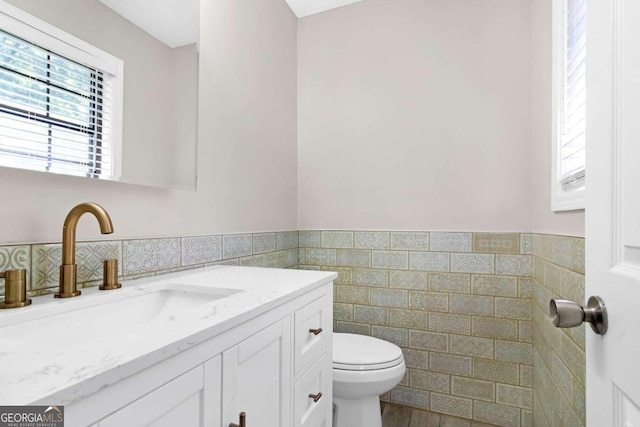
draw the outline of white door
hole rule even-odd
[[[640,142],[640,0],[589,0],[587,7],[587,190],[586,213],[586,295],[600,295],[608,308],[609,328],[604,336],[596,335],[587,327],[586,361],[587,365],[587,426],[592,427],[640,427]]]

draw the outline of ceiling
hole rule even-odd
[[[200,0],[99,0],[99,1],[154,37],[172,48],[179,47],[199,42],[199,20]]]
[[[100,2],[165,44],[174,48],[199,42],[199,19],[200,0],[99,0]],[[365,0],[285,0],[288,5],[297,17],[300,18],[356,3]]]
[[[322,12],[332,9],[348,5],[359,2],[364,0],[286,0],[287,3],[296,16],[300,18]]]

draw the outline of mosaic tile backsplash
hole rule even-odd
[[[533,323],[531,298],[533,291],[533,236],[529,234],[509,233],[350,231],[300,231],[300,268],[337,271],[340,277],[335,281],[334,326],[335,331],[370,335],[393,342],[402,348],[408,369],[403,382],[382,398],[391,402],[492,425],[515,427],[533,427]]]
[[[76,259],[78,266],[78,287],[96,286],[101,284],[103,272],[102,260],[107,259],[118,259],[120,280],[125,280],[186,269],[191,269],[218,264],[286,268],[296,267],[298,260],[298,231],[293,231],[272,233],[200,236],[192,237],[99,241],[95,242],[78,242],[76,246]],[[23,268],[28,270],[28,291],[30,297],[57,292],[62,252],[61,243],[53,244],[43,244],[0,246],[0,270]],[[0,297],[4,292],[4,283],[0,278]]]

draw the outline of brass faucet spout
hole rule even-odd
[[[73,208],[68,214],[65,220],[63,228],[62,251],[62,264],[60,268],[60,287],[59,292],[54,296],[60,298],[71,297],[80,295],[80,291],[77,291],[75,253],[77,224],[81,216],[86,213],[90,213],[94,215],[98,221],[100,228],[102,234],[109,234],[113,233],[113,226],[109,215],[104,208],[94,203],[81,203]]]

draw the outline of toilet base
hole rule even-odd
[[[345,399],[334,396],[333,401],[335,406],[334,427],[382,427],[380,402],[378,396],[368,396],[361,399]]]

